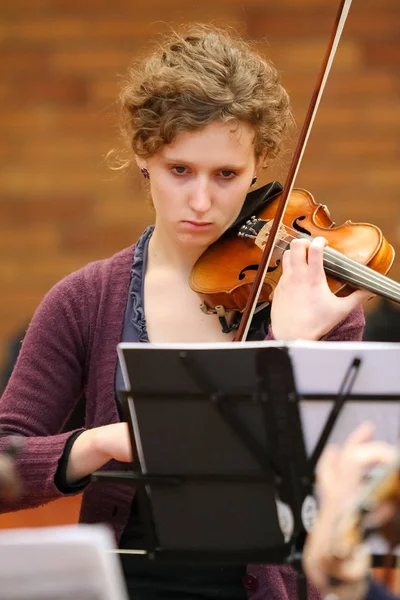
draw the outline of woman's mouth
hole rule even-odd
[[[208,228],[212,226],[212,222],[187,220],[182,222],[184,226],[186,225],[187,227],[195,229],[204,229]]]

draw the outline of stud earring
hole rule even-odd
[[[257,176],[254,176],[251,182],[251,186],[252,186],[256,183],[257,179]]]
[[[149,180],[150,178],[149,172],[148,172],[147,168],[144,167],[140,169],[141,173],[145,179]]]

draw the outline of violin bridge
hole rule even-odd
[[[255,240],[255,244],[262,250],[263,250],[269,236],[271,228],[272,228],[273,220],[268,220],[261,229],[258,234]],[[288,237],[288,233],[285,227],[282,223],[278,229],[277,238],[278,241],[284,241]]]
[[[246,238],[250,238],[254,240],[254,244],[263,251],[265,245],[269,236],[273,221],[272,219],[266,220],[254,216],[249,219],[246,222],[240,229],[238,233],[238,237]],[[284,241],[290,237],[284,225],[281,224],[278,231],[278,240]]]

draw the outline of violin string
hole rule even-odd
[[[328,246],[324,250],[324,264],[329,272],[334,275],[345,277],[348,282],[371,290],[394,299],[400,300],[400,285],[396,282],[365,265],[358,263],[339,252],[334,250]],[[308,236],[300,236],[303,237],[310,237]]]
[[[326,256],[331,249],[329,247],[324,250],[324,264],[329,267],[332,274],[345,276],[350,283],[359,284],[363,287],[369,284],[375,286],[372,291],[379,290],[381,293],[389,290],[387,288],[393,288],[392,293],[396,294],[397,291],[400,295],[400,285],[370,268],[355,261],[350,259],[340,252],[335,253],[335,261],[330,261]],[[312,236],[298,232],[286,225],[285,230],[295,231],[295,235],[287,233],[286,238],[297,239],[305,238],[306,239],[313,239]],[[287,248],[277,244],[276,245],[279,249],[286,250]],[[282,238],[278,238],[279,241],[289,241],[286,239]],[[335,270],[335,266],[341,266],[339,270]],[[255,235],[257,233],[253,230]]]
[[[344,277],[348,282],[370,290],[386,297],[400,301],[400,284],[377,272],[365,265],[361,264],[339,252],[327,247],[324,251],[324,265],[331,274]],[[298,232],[288,226],[284,226],[287,233],[286,238],[278,238],[278,242],[290,242],[287,238],[296,239],[313,239],[312,236]],[[274,246],[282,250],[286,250],[289,244],[282,245],[278,243]],[[334,253],[334,260],[328,260],[329,252]],[[254,234],[246,237],[256,238],[258,236],[253,229]],[[290,230],[295,232],[295,235],[289,233]]]
[[[365,265],[363,265],[327,247],[324,250],[324,265],[330,274],[345,278],[347,282],[363,288],[368,289],[381,295],[400,301],[400,285],[396,282]]]
[[[379,274],[376,276],[364,273],[356,273],[354,277],[353,277],[347,273],[352,274],[352,270],[348,269],[343,271],[335,269],[337,263],[330,263],[335,265],[335,267],[331,269],[327,268],[328,274],[344,278],[348,283],[352,283],[357,287],[364,288],[388,298],[400,302],[400,292],[398,286],[388,284],[388,280],[383,281],[379,280]],[[324,263],[328,262],[328,266],[330,261],[324,261]]]

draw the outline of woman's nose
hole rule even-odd
[[[192,191],[189,204],[192,209],[197,212],[205,213],[210,209],[211,205],[211,194],[208,185],[203,183],[201,184],[194,184],[194,188]]]

